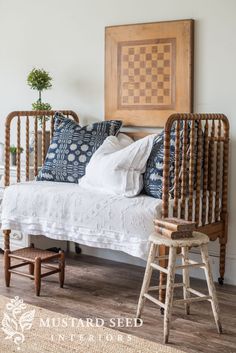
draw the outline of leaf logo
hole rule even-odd
[[[6,335],[5,339],[11,340],[18,346],[17,349],[20,350],[20,346],[25,340],[24,332],[31,329],[33,321],[35,314],[35,310],[25,311],[27,307],[23,302],[24,301],[17,296],[15,298],[10,300],[10,302],[6,306],[6,311],[4,314],[2,321],[2,328],[1,328]]]

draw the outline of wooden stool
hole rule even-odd
[[[145,299],[148,299],[164,309],[164,343],[168,343],[169,330],[173,300],[173,296],[174,288],[179,287],[183,287],[183,299],[173,301],[179,303],[185,303],[186,314],[190,314],[190,303],[207,300],[211,303],[213,313],[218,332],[222,334],[222,328],[219,317],[219,310],[215,288],[210,267],[208,252],[208,245],[209,239],[207,235],[197,232],[193,232],[193,237],[175,240],[163,236],[156,233],[151,234],[149,239],[151,244],[141,291],[137,311],[137,318],[141,318],[142,309],[144,308]],[[197,290],[190,288],[189,268],[199,267],[204,269],[209,293],[209,295],[205,295]],[[158,270],[167,274],[167,286],[154,286],[150,287],[150,283],[153,269]],[[199,245],[201,252],[202,262],[198,263],[189,259],[189,247],[195,247]],[[163,303],[148,293],[148,292],[162,289],[166,287],[166,292],[165,303]],[[169,247],[169,256],[157,256],[158,247],[162,245]],[[183,283],[174,283],[175,276],[175,272],[178,268],[183,270]],[[157,262],[164,259],[168,259],[168,268],[162,268]],[[178,257],[182,258],[182,265],[176,265],[176,258]],[[177,249],[181,247],[181,254],[177,254]],[[191,297],[191,293],[195,295],[195,297]]]
[[[29,247],[16,250],[15,251],[5,250],[4,254],[5,270],[5,282],[7,287],[11,286],[10,285],[10,279],[12,273],[24,276],[34,280],[35,284],[35,291],[37,296],[40,296],[41,279],[52,274],[59,273],[59,279],[60,287],[62,288],[64,284],[65,262],[65,256],[63,250],[57,253],[45,250],[34,248],[33,244]],[[15,270],[16,268],[20,267],[29,265],[29,273],[25,273]],[[46,263],[50,261],[58,259],[58,266],[54,266]],[[17,264],[11,266],[11,258],[16,259],[22,261]],[[42,268],[48,269],[49,271],[42,273]]]

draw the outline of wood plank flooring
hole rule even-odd
[[[1,280],[0,285],[0,294],[8,297],[21,296],[25,302],[57,312],[70,315],[79,318],[101,318],[108,322],[110,318],[127,317],[134,317],[144,272],[144,268],[81,255],[67,257],[66,278],[64,289],[59,288],[57,274],[42,280],[41,296],[39,298],[34,295],[34,286],[32,281],[26,278],[13,275],[10,288],[5,288],[2,265],[0,269]],[[225,285],[221,287],[217,284],[217,292],[220,305],[223,328],[223,335],[218,335],[214,322],[209,302],[191,304],[191,315],[187,317],[182,306],[175,306],[172,318],[170,337],[170,345],[186,352],[191,353],[203,352],[208,353],[236,353],[236,287]],[[163,319],[157,306],[147,301],[145,305],[143,316],[144,323],[141,328],[118,328],[121,331],[154,341],[162,343],[163,333]],[[205,281],[191,280],[191,286],[199,290],[206,291]],[[181,289],[175,291],[177,297],[181,296]],[[1,263],[4,257],[0,255]]]

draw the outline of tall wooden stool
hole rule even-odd
[[[219,310],[216,293],[210,266],[208,252],[208,245],[209,240],[208,236],[199,232],[193,232],[193,237],[174,240],[155,233],[151,234],[149,240],[151,244],[141,291],[137,311],[137,318],[141,318],[142,311],[146,299],[150,300],[164,309],[164,343],[168,342],[172,308],[173,303],[185,303],[186,314],[190,314],[190,303],[207,300],[211,303],[213,313],[218,332],[222,334],[222,328],[219,317]],[[196,268],[195,267],[204,268],[209,294],[208,296],[194,289],[190,288],[189,272],[189,268]],[[153,269],[158,270],[167,274],[167,286],[150,286],[150,283]],[[202,262],[198,263],[189,259],[189,247],[200,247]],[[149,292],[162,289],[166,288],[165,304],[149,294]],[[173,293],[175,287],[183,287],[183,299],[173,301]],[[175,272],[178,268],[183,270],[183,283],[174,283],[175,276]],[[169,247],[169,256],[158,256],[158,247],[162,245]],[[159,265],[159,260],[168,259],[168,268],[164,268]],[[182,258],[182,265],[176,265],[176,258],[178,257]],[[177,255],[177,249],[181,247],[181,253]],[[192,293],[196,297],[191,297]]]
[[[41,279],[52,274],[59,273],[59,279],[60,287],[62,288],[64,284],[65,262],[65,257],[64,252],[61,251],[57,253],[51,251],[34,248],[32,243],[31,246],[13,251],[8,250],[8,249],[4,251],[5,273],[5,282],[7,287],[11,286],[10,285],[10,281],[12,273],[27,277],[35,281],[35,292],[38,297],[40,295],[41,283]],[[18,268],[23,266],[29,266],[29,273],[22,272],[18,271]],[[11,265],[11,259],[15,259],[19,261],[16,265]],[[57,261],[56,265],[49,263],[56,260]],[[47,272],[43,272],[42,269],[47,269]]]

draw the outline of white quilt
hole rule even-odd
[[[85,245],[122,251],[134,256],[145,259],[147,255],[149,234],[153,231],[153,218],[161,216],[161,207],[162,201],[148,196],[142,195],[132,198],[128,198],[121,196],[106,194],[82,189],[78,184],[33,181],[16,184],[6,188],[3,199],[2,208],[2,229],[12,229],[21,231],[28,234],[37,235],[41,234],[54,239],[74,241]]]

